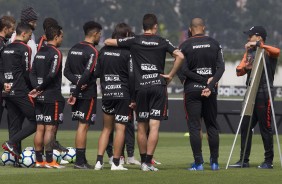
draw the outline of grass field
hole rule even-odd
[[[46,183],[50,184],[63,183],[73,184],[82,183],[93,183],[97,184],[120,183],[144,183],[148,184],[153,183],[171,184],[188,183],[239,183],[243,184],[248,183],[273,183],[271,184],[281,183],[282,179],[282,170],[280,164],[276,141],[274,138],[275,146],[274,170],[260,170],[256,168],[263,160],[263,148],[261,139],[259,135],[253,136],[253,146],[250,164],[252,168],[236,169],[231,169],[225,170],[225,166],[229,155],[234,136],[225,134],[220,135],[220,154],[219,163],[222,169],[218,171],[210,171],[209,164],[205,164],[205,171],[186,171],[188,166],[193,160],[188,137],[183,137],[184,133],[160,133],[160,140],[155,155],[157,159],[163,164],[159,166],[160,172],[141,172],[138,166],[128,166],[129,171],[110,171],[110,166],[106,163],[103,171],[88,170],[74,170],[72,164],[69,164],[66,169],[56,170],[57,169],[14,168],[10,166],[0,166],[0,184],[17,183],[35,183],[42,184]],[[96,158],[98,137],[100,133],[92,130],[88,135],[87,156],[90,163],[94,165]],[[75,131],[62,131],[58,133],[58,138],[63,145],[68,146],[74,146],[74,141]],[[206,139],[203,142],[203,149],[204,159],[208,162],[209,156],[209,151]],[[239,153],[239,144],[236,145],[231,163],[237,161]],[[0,130],[0,142],[4,142],[7,136],[6,130]],[[23,142],[23,148],[27,146],[32,146],[32,136]],[[139,158],[138,150],[136,145],[135,156]],[[105,156],[103,161],[107,162],[107,156]],[[282,137],[280,137],[280,142],[282,141]]]

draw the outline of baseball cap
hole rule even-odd
[[[262,26],[254,26],[252,27],[247,31],[242,32],[246,34],[249,36],[258,35],[256,36],[261,36],[263,39],[264,40],[266,39],[267,33],[264,27]]]
[[[34,9],[32,7],[28,7],[24,9],[21,11],[21,21],[25,23],[27,23],[31,21],[37,20],[38,18],[38,16]]]

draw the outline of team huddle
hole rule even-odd
[[[78,126],[75,139],[76,154],[75,169],[92,169],[99,170],[103,169],[104,163],[103,158],[109,144],[111,133],[115,128],[115,137],[113,143],[113,148],[111,170],[128,170],[123,165],[120,158],[122,154],[125,140],[127,126],[132,122],[134,110],[138,121],[137,140],[140,154],[142,171],[159,171],[152,163],[153,156],[158,142],[160,122],[168,118],[168,103],[167,86],[175,75],[177,73],[185,88],[185,107],[190,135],[190,141],[194,158],[194,162],[189,170],[203,170],[203,160],[201,144],[201,117],[205,121],[210,149],[210,165],[212,170],[218,170],[219,144],[219,133],[216,121],[217,109],[217,84],[224,72],[224,61],[221,46],[216,40],[204,35],[204,21],[200,18],[192,19],[189,31],[191,37],[181,44],[179,49],[168,40],[156,35],[158,28],[158,20],[154,14],[146,14],[143,18],[144,35],[134,35],[130,26],[125,23],[119,23],[115,27],[111,38],[105,40],[105,45],[99,52],[95,47],[100,41],[102,27],[98,22],[88,21],[83,26],[85,39],[75,45],[69,50],[64,69],[62,65],[62,54],[59,48],[63,40],[63,29],[54,18],[46,18],[43,24],[44,34],[36,43],[33,33],[38,16],[31,6],[22,11],[20,23],[15,26],[16,22],[13,17],[5,16],[1,18],[0,27],[1,37],[0,78],[2,94],[1,101],[4,99],[8,114],[9,140],[2,144],[3,149],[14,155],[17,159],[21,159],[21,141],[35,132],[34,145],[36,159],[35,168],[65,168],[52,158],[54,149],[64,152],[69,151],[58,142],[56,136],[59,125],[63,122],[63,117],[68,115],[63,113],[65,104],[65,100],[61,93],[62,74],[71,82],[70,91],[70,96],[66,102],[72,106],[72,119],[78,121]],[[96,78],[100,78],[102,93],[103,129],[99,138],[97,158],[95,166],[90,165],[86,158],[86,143],[89,126],[94,124],[96,119],[97,89]],[[164,74],[165,62],[167,52],[175,58],[173,66],[168,74]],[[29,124],[22,129],[22,125],[25,118],[29,119]]]

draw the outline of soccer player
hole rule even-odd
[[[185,78],[184,85],[185,99],[185,107],[187,118],[187,123],[190,135],[190,142],[194,158],[194,162],[189,170],[203,170],[203,166],[201,130],[201,119],[203,118],[206,126],[210,151],[210,165],[212,170],[218,170],[219,168],[218,164],[219,144],[219,132],[216,121],[217,111],[217,83],[223,74],[225,68],[221,46],[217,41],[210,37],[204,35],[205,27],[203,19],[199,18],[195,18],[191,20],[189,31],[193,35],[181,44],[180,48],[185,57],[185,61],[182,67],[182,71]]]
[[[116,132],[114,140],[114,147],[113,162],[111,166],[111,170],[129,170],[119,163],[124,144],[126,124],[131,123],[130,121],[132,117],[132,109],[135,105],[134,92],[134,85],[133,64],[131,58],[129,49],[105,46],[101,49],[97,66],[97,72],[99,73],[100,77],[102,92],[102,100],[103,120],[104,126],[99,139],[97,159],[95,167],[95,170],[101,170],[103,167],[103,156],[109,141],[109,137],[114,128]],[[120,39],[133,35],[131,29],[126,23],[117,24],[111,38]]]
[[[10,16],[4,16],[0,18],[0,66],[2,63],[1,58],[1,54],[3,50],[6,45],[7,40],[10,38],[15,30],[15,26],[16,22],[14,18]],[[2,93],[3,87],[1,84],[0,89],[0,123],[1,125],[2,114],[4,109],[3,104]],[[0,71],[1,73],[4,71]]]
[[[260,169],[272,169],[273,167],[274,150],[273,149],[273,135],[271,123],[271,108],[269,96],[267,86],[267,79],[263,70],[255,100],[254,108],[251,121],[249,117],[244,117],[242,122],[241,133],[241,143],[240,160],[236,163],[229,167],[249,167],[249,158],[251,150],[252,133],[252,129],[258,124],[259,124],[260,131],[263,142],[265,152],[264,155],[264,161],[257,167]],[[265,44],[267,35],[265,28],[261,26],[254,26],[247,31],[243,32],[248,35],[247,42],[245,46],[246,51],[244,55],[242,60],[236,69],[237,76],[242,76],[247,75],[247,79],[246,84],[248,84],[250,76],[252,69],[254,58],[257,47],[265,49],[264,57],[265,57],[266,64],[269,82],[271,90],[272,98],[274,93],[273,84],[276,67],[280,53],[280,49],[269,45]],[[243,161],[243,157],[245,146],[246,148],[245,155]],[[251,124],[249,129],[249,123]],[[247,140],[247,134],[249,135]]]
[[[47,28],[45,32],[48,44],[44,47],[36,54],[30,75],[31,83],[34,89],[28,94],[35,99],[36,97],[35,110],[37,124],[37,128],[34,140],[36,159],[36,163],[35,167],[57,168],[59,169],[65,167],[58,164],[53,158],[53,145],[55,141],[56,125],[63,122],[63,112],[65,101],[61,93],[62,71],[62,56],[61,51],[57,49],[61,44],[63,39],[63,33],[62,28],[58,25],[54,25]],[[46,162],[43,161],[43,146],[44,144],[46,158]]]
[[[72,106],[72,120],[78,120],[78,126],[75,140],[76,152],[76,162],[74,166],[75,169],[93,169],[94,167],[88,164],[86,158],[85,151],[86,153],[86,148],[87,132],[90,125],[95,123],[96,115],[97,89],[96,83],[96,79],[93,74],[96,64],[98,56],[98,50],[93,46],[98,44],[100,39],[102,27],[100,24],[93,21],[89,21],[84,24],[83,28],[85,35],[85,40],[73,46],[69,51],[64,70],[64,74],[67,79],[71,81],[71,95],[67,102]]]
[[[144,34],[129,38],[119,39],[108,39],[104,41],[106,45],[125,47],[129,47],[132,56],[135,78],[136,100],[136,109],[138,125],[137,139],[142,163],[141,168],[144,171],[156,171],[159,170],[150,164],[156,147],[157,146],[160,121],[167,118],[167,85],[172,79],[175,74],[182,64],[183,54],[176,48],[172,45],[170,41],[156,35],[158,28],[158,24],[157,17],[153,14],[146,14],[143,18],[143,24]],[[165,60],[167,51],[175,57],[175,61],[173,67],[168,75],[164,75]],[[147,137],[146,132],[150,126],[150,131],[148,139]]]
[[[43,47],[47,46],[48,42],[47,44],[46,31],[46,29],[53,26],[54,25],[58,25],[58,24],[57,20],[54,19],[50,17],[46,18],[45,18],[43,22],[43,29],[45,34],[40,37],[36,42],[37,50],[38,51]]]
[[[36,125],[34,108],[34,104],[32,100],[28,95],[29,91],[32,89],[31,84],[29,79],[30,65],[31,50],[27,43],[31,36],[32,32],[32,29],[29,24],[19,23],[16,29],[16,38],[14,42],[10,44],[3,50],[2,55],[2,68],[0,71],[3,71],[2,75],[0,76],[2,85],[4,85],[4,90],[2,94],[5,99],[6,104],[8,112],[9,126],[9,140],[2,145],[3,149],[4,149],[10,152],[18,158],[20,157],[21,148],[15,145],[20,143],[20,141],[24,139],[36,131]],[[21,130],[24,119],[20,117],[25,117],[31,122],[27,126],[22,129]]]

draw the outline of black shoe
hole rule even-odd
[[[53,149],[55,149],[61,152],[68,152],[69,150],[61,145],[58,141],[55,141],[53,144]]]
[[[15,157],[21,159],[20,153],[18,153],[18,152],[15,145],[10,144],[7,140],[6,142],[3,143],[2,146],[3,149],[9,152]]]
[[[244,168],[248,168],[249,166],[249,162],[243,162],[243,164],[241,160],[240,160],[234,164],[228,166],[231,168],[239,168],[243,167]]]
[[[22,166],[20,164],[18,159],[15,159],[15,163],[12,165],[16,168],[22,168]]]
[[[74,165],[74,169],[94,169],[94,166],[88,164],[88,163],[84,163],[80,165],[76,164]]]
[[[258,166],[258,169],[273,169],[273,167],[272,163],[264,162],[262,164]]]

